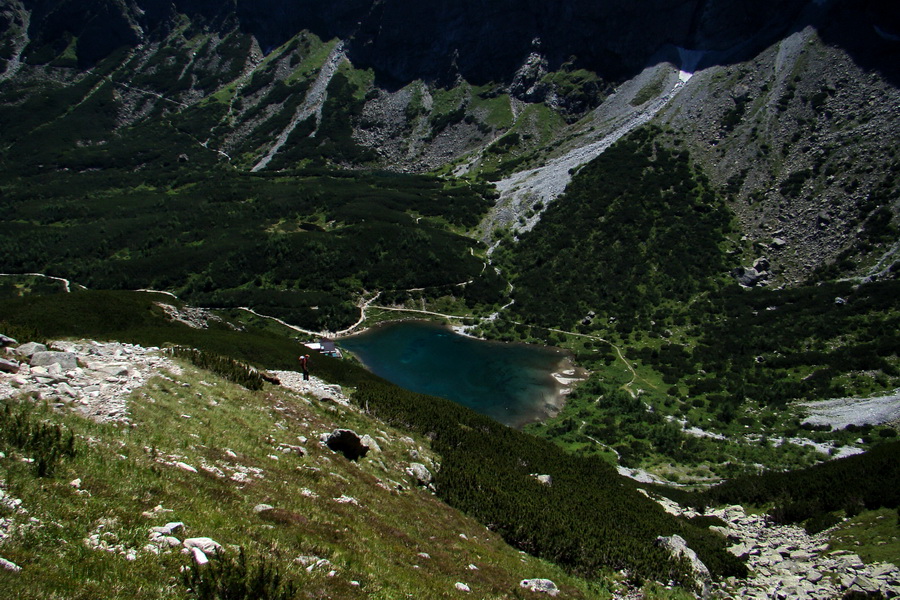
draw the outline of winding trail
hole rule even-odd
[[[70,280],[64,278],[38,273],[0,273],[0,277],[12,277],[29,276],[45,278],[61,282],[65,293],[71,293],[71,284]],[[89,289],[79,284],[75,284],[82,289]]]

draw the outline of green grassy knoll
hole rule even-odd
[[[462,580],[488,598],[517,597],[507,583],[538,576],[550,577],[575,597],[605,597],[611,583],[604,574],[626,567],[634,578],[683,579],[683,572],[653,545],[656,536],[676,532],[688,539],[718,576],[741,572],[741,565],[732,560],[709,533],[668,516],[600,462],[568,456],[549,443],[501,426],[453,403],[402,391],[348,362],[315,357],[315,375],[359,389],[352,400],[372,416],[292,395],[269,385],[254,393],[210,372],[184,365],[185,372],[155,379],[133,395],[129,410],[134,428],[100,425],[38,409],[35,419],[57,423],[76,434],[75,457],[63,457],[53,479],[29,477],[22,462],[6,461],[9,494],[26,501],[40,520],[62,525],[51,537],[68,541],[47,557],[48,538],[24,535],[4,545],[4,556],[27,570],[25,578],[1,578],[0,588],[36,598],[70,594],[75,581],[88,596],[107,585],[109,597],[183,597],[184,591],[171,580],[186,558],[139,555],[132,565],[119,555],[89,552],[80,540],[94,533],[110,532],[112,541],[140,550],[146,542],[146,528],[169,520],[184,520],[193,536],[208,535],[232,549],[242,546],[253,562],[264,556],[286,578],[322,597],[393,597],[400,592],[439,598],[444,586]],[[16,327],[38,327],[42,336],[111,339],[157,345],[167,342],[189,345],[270,368],[293,368],[298,342],[247,326],[240,333],[220,323],[201,330],[167,320],[155,302],[176,302],[169,296],[143,293],[82,291],[2,300],[3,315]],[[387,423],[430,443],[442,464],[436,483],[438,496],[496,530],[475,526],[427,494],[395,493],[394,482],[402,482],[407,450],[395,446],[402,435]],[[354,466],[308,440],[306,456],[282,455],[275,461],[269,457],[278,443],[294,443],[340,426],[388,439],[385,449]],[[334,579],[308,573],[290,561],[307,553],[325,557],[343,573]],[[263,469],[264,477],[242,487],[203,471],[203,464],[221,469]],[[500,538],[592,581],[584,582],[499,544]],[[150,524],[138,514],[160,504],[177,512]],[[278,512],[254,516],[251,508],[260,501],[277,506]],[[550,473],[555,480],[549,489],[537,483],[531,472]],[[362,507],[334,505],[331,497],[355,497]],[[177,460],[195,466],[200,475],[170,467]],[[89,496],[77,493],[65,483],[78,477]],[[430,573],[419,583],[413,563]],[[301,487],[315,491],[319,499],[300,494]],[[32,577],[41,572],[41,586]]]
[[[688,584],[681,566],[670,562],[654,544],[656,536],[678,533],[687,539],[717,576],[742,573],[742,565],[725,553],[719,541],[704,530],[667,515],[600,460],[570,456],[548,442],[503,426],[448,401],[418,395],[396,388],[347,361],[330,360],[318,355],[314,361],[315,375],[356,389],[352,401],[375,417],[413,434],[428,437],[441,459],[435,487],[440,498],[488,525],[513,545],[592,580],[611,570],[627,569],[633,579],[677,580]],[[112,339],[157,345],[168,342],[191,346],[268,368],[292,368],[299,349],[296,341],[248,326],[240,333],[222,323],[198,330],[168,320],[155,302],[174,302],[169,296],[142,293],[86,291],[2,300],[0,306],[9,323],[20,328],[35,327],[43,338],[65,337]],[[261,392],[238,390],[243,399],[221,423],[212,414],[229,399],[217,396],[233,386],[214,374],[197,375],[212,386],[189,383],[159,381],[159,391],[174,396],[167,400],[145,390],[137,392],[133,413],[139,426],[125,436],[157,454],[178,453],[183,463],[214,460],[231,435],[229,427],[241,432],[255,431],[253,401],[269,407],[272,400],[283,403],[278,392],[266,385]],[[226,443],[237,455],[272,452],[259,446],[260,433]],[[345,426],[372,427],[360,413],[339,413]],[[536,482],[532,473],[551,474],[555,482],[548,488]],[[228,361],[216,361],[230,377],[234,368]],[[282,490],[265,495],[276,500],[290,494]],[[299,435],[291,427],[277,430],[285,435]],[[314,416],[297,417],[301,427]],[[160,420],[150,427],[150,418]],[[219,501],[232,502],[231,495]]]
[[[900,561],[900,520],[896,509],[881,509],[862,512],[841,524],[829,534],[829,547],[834,550],[845,550],[855,553],[867,563],[876,562],[888,562],[896,564]]]

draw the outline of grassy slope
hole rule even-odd
[[[304,597],[379,598],[439,598],[453,592],[455,581],[466,582],[480,598],[516,598],[520,579],[547,576],[561,586],[568,597],[586,597],[586,584],[565,575],[557,568],[517,552],[479,524],[411,485],[404,471],[411,448],[430,458],[426,442],[400,439],[407,435],[350,410],[271,387],[253,393],[187,364],[182,375],[155,378],[133,395],[129,406],[135,428],[96,424],[74,416],[63,416],[38,408],[34,418],[62,423],[77,435],[77,456],[64,462],[53,478],[37,479],[13,449],[1,462],[5,491],[22,501],[29,515],[14,517],[23,527],[2,545],[2,555],[24,568],[19,575],[0,571],[0,596],[12,598],[181,598],[186,594],[177,572],[188,560],[180,554],[156,556],[143,551],[149,528],[177,520],[185,523],[184,537],[209,536],[231,549],[242,546],[250,557],[265,557],[287,578],[296,582]],[[317,434],[343,426],[378,437],[382,450],[354,464],[317,443]],[[262,476],[243,485],[205,472],[192,473],[159,463],[154,459],[214,465],[231,475],[237,466],[262,469]],[[89,550],[82,540],[97,531],[113,533],[118,543],[139,553],[134,563],[117,554]],[[330,560],[339,574],[329,578],[326,569],[309,574],[292,560],[301,555],[315,555]],[[306,437],[307,456],[276,453],[277,443],[300,444],[298,436]],[[174,511],[150,519],[140,515],[158,505]],[[262,502],[278,510],[255,515],[252,507]],[[360,505],[336,503],[340,496],[354,497]],[[67,482],[80,477],[82,495]],[[318,497],[305,497],[300,490],[312,490]],[[27,525],[30,516],[39,520],[40,525]]]
[[[318,357],[315,372],[327,380],[359,388],[354,399],[384,419],[390,419],[404,429],[427,433],[435,449],[446,455],[438,490],[443,499],[488,523],[508,541],[539,556],[557,561],[591,578],[610,566],[628,569],[635,578],[673,578],[677,569],[651,544],[657,535],[677,532],[689,539],[716,575],[740,571],[740,565],[731,564],[713,535],[667,516],[654,503],[647,501],[604,465],[566,455],[548,443],[508,429],[448,401],[424,397],[400,390],[346,362]],[[200,331],[167,321],[153,301],[173,301],[170,297],[144,293],[83,291],[79,293],[14,298],[0,301],[0,307],[14,326],[0,325],[15,335],[31,334],[49,338],[67,336],[118,339],[146,344],[178,343],[239,357],[265,368],[292,368],[298,349],[297,342],[245,323],[241,333],[222,326]],[[552,473],[555,483],[551,494],[535,483],[529,472]],[[472,505],[472,486],[465,481],[486,476],[487,480],[474,486],[488,496]],[[617,514],[630,525],[610,536],[609,514]],[[579,542],[579,535],[590,531],[590,543]]]

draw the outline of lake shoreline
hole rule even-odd
[[[529,349],[543,354],[550,362],[542,377],[546,377],[545,383],[540,385],[543,389],[542,398],[535,399],[532,391],[532,400],[526,400],[527,396],[520,396],[522,404],[509,404],[511,411],[506,416],[484,412],[464,398],[455,397],[445,389],[445,393],[417,390],[427,394],[445,397],[485,414],[504,424],[519,429],[537,422],[544,422],[555,417],[563,410],[568,396],[576,384],[587,378],[588,372],[574,363],[572,355],[566,350],[552,346],[486,339],[472,335],[459,326],[436,320],[417,318],[384,321],[335,339],[342,349],[356,359],[369,371],[386,377],[382,366],[371,364],[358,352],[341,343],[381,329],[417,323],[450,333],[469,340],[508,349],[516,348],[515,352],[525,352]],[[533,365],[529,367],[529,359],[525,359],[520,366],[527,372],[534,369]],[[501,366],[490,373],[499,373],[502,378],[507,369]],[[408,390],[412,386],[394,381]],[[512,375],[519,381],[522,376]],[[495,351],[503,354],[509,350]],[[514,361],[512,365],[520,364]],[[527,380],[529,376],[523,375]]]

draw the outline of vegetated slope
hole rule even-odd
[[[377,383],[359,387],[353,400],[382,419],[427,435],[444,460],[435,480],[440,497],[484,522],[515,546],[586,575],[605,568],[626,569],[634,576],[663,580],[671,578],[690,586],[690,575],[669,563],[664,550],[653,544],[660,530],[682,535],[716,576],[740,575],[747,571],[707,531],[673,519],[600,460],[573,456],[544,441],[503,426],[447,400],[394,390]],[[550,475],[553,482],[548,485],[537,481],[537,475]]]
[[[580,171],[562,198],[549,208],[533,231],[521,235],[510,260],[510,271],[516,274],[513,310],[528,323],[572,327],[592,312],[600,322],[615,318],[619,332],[628,333],[635,327],[646,327],[655,309],[665,301],[686,301],[728,271],[721,246],[730,230],[730,216],[721,198],[710,187],[704,176],[693,169],[687,153],[672,150],[654,141],[660,130],[646,127],[615,145]]]
[[[749,246],[734,233],[727,197],[716,194],[676,134],[649,126],[623,140],[575,174],[567,193],[547,209],[540,222],[514,245],[501,245],[494,255],[513,277],[515,304],[481,331],[510,338],[567,339],[549,330],[561,324],[581,337],[568,337],[579,363],[594,374],[571,395],[559,416],[529,429],[580,453],[604,455],[628,467],[649,467],[684,477],[674,465],[696,469],[691,478],[728,477],[759,464],[783,469],[822,460],[847,442],[858,447],[856,432],[802,429],[802,410],[791,410],[796,401],[884,393],[898,386],[896,281],[822,283],[785,289],[741,289],[732,275]],[[794,439],[794,443],[769,446],[766,436]],[[864,435],[863,448],[874,438]],[[630,364],[629,370],[619,368],[624,360]]]
[[[722,541],[708,531],[668,515],[602,462],[570,456],[547,442],[513,430],[451,402],[398,389],[346,361],[315,358],[316,369],[333,381],[350,383],[358,388],[351,399],[360,409],[385,422],[428,439],[441,458],[434,485],[440,497],[501,534],[509,543],[591,579],[611,570],[627,569],[632,578],[676,579],[689,586],[691,580],[682,563],[674,563],[655,543],[657,536],[677,533],[688,539],[716,576],[744,573],[742,565],[723,550]],[[83,314],[77,333],[105,339],[117,331],[136,341],[176,340],[238,356],[251,355],[258,366],[277,366],[295,359],[298,344],[250,329],[241,333],[218,326],[207,331],[167,322],[163,312],[149,302],[160,295],[114,292],[83,292],[32,298],[28,306],[16,301],[2,303],[12,333],[16,327],[37,327],[36,335],[73,331],[65,326],[66,315]],[[144,434],[141,413],[135,408],[137,428],[131,440],[156,435],[166,440],[155,442],[159,454],[181,439],[180,457],[197,451],[199,456],[218,456],[230,442],[263,454],[270,451],[271,441],[257,448],[257,437],[242,435],[242,442],[226,441],[231,420],[241,423],[247,419],[237,414],[218,421],[206,391],[196,394],[186,388],[164,403],[177,413],[169,416],[177,421],[179,413],[193,415],[174,428],[168,420]],[[373,429],[369,416],[342,411],[305,416],[304,404],[289,402],[269,386],[259,393],[244,392],[250,402],[260,402],[264,412],[281,403],[286,426],[272,434],[281,442],[301,433],[312,439],[319,430],[302,424],[327,418],[326,431],[343,423]],[[200,447],[183,446],[193,423],[214,429],[201,435]],[[133,400],[142,411],[156,408],[140,391]],[[129,310],[134,314],[134,330],[121,326]],[[534,474],[549,474],[553,480],[549,487],[537,481]],[[277,499],[290,492],[283,488],[264,497]],[[228,411],[249,411],[238,404],[227,403]],[[378,461],[364,467],[361,473],[380,468]],[[329,548],[339,547],[347,538],[327,543]],[[162,383],[167,393],[181,386]],[[153,445],[148,440],[134,444]],[[295,479],[284,472],[289,483]]]
[[[252,392],[213,373],[176,360],[129,397],[127,423],[95,423],[31,398],[4,399],[0,408],[3,520],[0,555],[22,570],[0,574],[0,593],[7,598],[211,598],[234,597],[273,598],[444,598],[463,582],[483,598],[515,598],[522,579],[551,578],[568,597],[592,597],[590,585],[547,563],[515,551],[473,519],[447,506],[421,487],[405,471],[411,462],[437,464],[427,442],[329,400],[275,386]],[[355,463],[319,443],[318,435],[346,427],[377,440],[378,448]],[[180,539],[209,538],[222,545],[221,554],[206,551],[212,562],[202,567],[180,552]],[[114,344],[110,348],[94,345],[90,361],[107,361],[118,348],[118,364],[136,359],[137,350]],[[166,528],[168,539],[153,535],[153,527]],[[50,463],[53,470],[35,468]]]
[[[339,330],[357,320],[356,298],[365,291],[432,287],[458,295],[472,306],[497,302],[501,285],[494,271],[485,272],[483,262],[473,254],[479,244],[449,230],[473,224],[488,205],[476,186],[449,186],[432,177],[309,172],[279,179],[214,170],[213,175],[187,165],[167,175],[165,169],[139,177],[119,172],[65,175],[44,183],[7,179],[0,251],[4,272],[45,272],[65,276],[92,289],[171,289],[192,302],[215,306],[251,306],[306,328]]]
[[[885,442],[864,454],[788,473],[767,473],[762,475],[741,477],[718,485],[692,496],[689,501],[695,505],[736,503],[762,506],[774,504],[768,513],[775,522],[784,523],[806,522],[807,528],[814,531],[826,528],[839,520],[838,515],[854,516],[862,510],[874,510],[880,508],[897,509],[900,505],[900,442]]]

